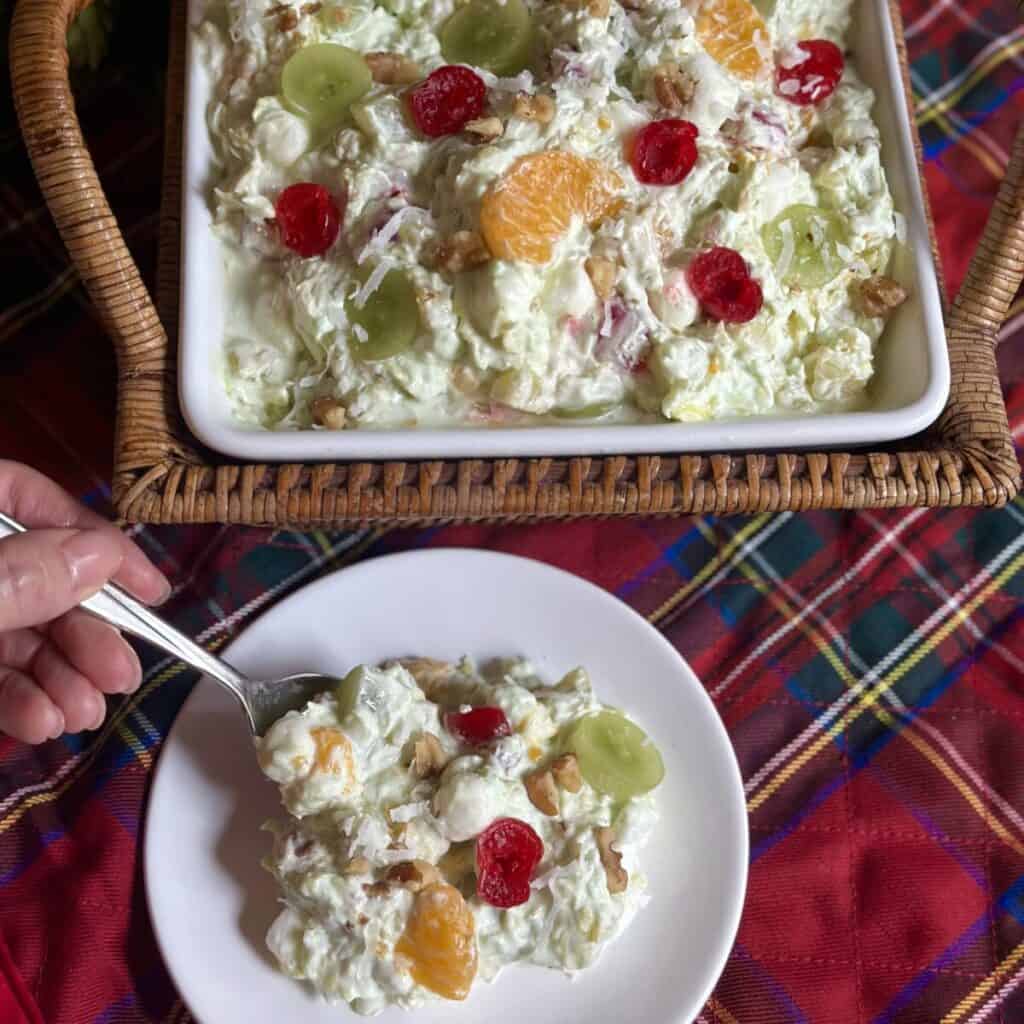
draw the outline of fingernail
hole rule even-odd
[[[94,719],[93,724],[88,728],[92,731],[98,730],[105,720],[107,709],[106,702],[102,695],[97,693],[94,700],[98,707],[97,717]]]
[[[125,651],[124,656],[129,677],[127,682],[120,688],[118,692],[125,694],[133,693],[140,687],[142,676],[142,671],[141,664],[136,653],[131,647],[127,647]]]
[[[105,531],[95,530],[82,530],[64,541],[62,548],[76,591],[94,591],[104,585],[120,566],[123,555],[115,537]]]
[[[153,603],[157,608],[168,601],[172,594],[173,588],[169,581],[163,580],[163,589]]]
[[[65,722],[63,714],[57,708],[52,708],[49,716],[51,721],[51,725],[48,731],[48,735],[50,739],[56,739],[63,735],[65,731]]]

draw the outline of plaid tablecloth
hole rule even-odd
[[[739,941],[701,1021],[734,1024],[1024,1021],[1024,629],[1024,502],[1001,511],[777,515],[743,519],[311,533],[199,527],[136,530],[139,542],[178,584],[169,612],[178,625],[218,648],[273,602],[322,573],[390,551],[423,546],[470,545],[521,553],[567,568],[615,593],[657,625],[701,675],[726,723],[743,767],[752,833],[750,886]],[[138,845],[154,759],[194,676],[143,651],[146,680],[138,695],[114,704],[99,733],[30,749],[0,739],[0,1022],[183,1022],[190,1019],[156,951],[142,895]],[[6,98],[0,101],[0,453],[36,464],[100,508],[108,508],[114,386],[114,362],[39,199]],[[927,171],[950,290],[957,288],[1004,167],[1023,101],[1024,23],[1011,0],[904,0]],[[130,4],[106,69],[80,85],[81,117],[128,240],[146,273],[153,271],[160,158],[160,73],[166,3]],[[1016,303],[1000,355],[1012,422],[1024,431],[1024,302]]]

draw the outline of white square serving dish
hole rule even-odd
[[[883,162],[897,208],[906,217],[907,235],[894,274],[909,286],[910,298],[891,319],[879,345],[869,408],[847,413],[769,416],[691,423],[538,427],[275,432],[236,423],[217,364],[226,318],[223,262],[207,199],[212,157],[205,116],[212,83],[189,32],[183,156],[181,312],[179,346],[179,394],[183,414],[194,435],[211,449],[233,457],[256,461],[327,462],[345,460],[776,450],[843,448],[896,440],[921,431],[938,417],[948,397],[950,373],[941,302],[899,51],[888,0],[857,0],[850,40],[860,75],[876,92],[875,116],[881,131]],[[189,0],[189,24],[200,21],[205,0]]]

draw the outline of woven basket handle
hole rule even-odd
[[[69,83],[69,65],[66,40],[69,25],[93,0],[17,0],[11,31],[10,58],[13,94],[24,140],[45,200],[73,262],[116,349],[120,376],[145,369],[148,354],[162,350],[167,340],[155,308],[109,206],[81,132]],[[125,416],[118,415],[118,430],[123,428]]]
[[[66,34],[70,23],[92,0],[18,0],[11,32],[11,63],[14,98],[25,142],[43,193],[74,264],[115,344],[120,376],[165,370],[159,357],[166,351],[166,336],[154,306],[112,214],[82,136],[69,85]],[[1011,160],[968,274],[948,318],[948,338],[956,398],[945,409],[940,426],[946,440],[960,440],[967,450],[979,445],[1015,466],[1016,459],[1007,447],[1005,413],[999,393],[995,354],[999,331],[1024,274],[1024,127],[1016,138]],[[119,409],[119,431],[135,411]]]
[[[979,445],[1014,468],[1017,460],[1008,439],[1006,413],[1000,389],[995,352],[1004,322],[1024,275],[1024,124],[1016,135],[1009,165],[999,189],[980,242],[974,254],[966,276],[947,319],[947,336],[956,400],[949,403],[938,424],[940,432],[947,440],[962,442],[968,455],[970,445]]]

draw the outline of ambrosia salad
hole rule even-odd
[[[389,427],[683,420],[853,408],[863,401],[886,317],[907,295],[886,272],[903,229],[883,172],[871,93],[842,49],[852,0],[499,0],[207,0],[197,44],[215,82],[207,120],[216,158],[212,192],[215,228],[223,243],[229,301],[221,370],[239,420],[275,429]]]
[[[330,1001],[346,1000],[358,1013],[375,1014],[390,1004],[410,1009],[432,999],[465,1000],[476,976],[491,981],[503,967],[519,961],[574,972],[590,965],[645,901],[645,883],[636,859],[658,818],[651,792],[664,776],[660,754],[641,729],[626,717],[597,703],[587,673],[578,668],[551,686],[524,660],[495,661],[481,668],[420,658],[353,670],[336,689],[276,722],[258,744],[259,764],[280,789],[290,820],[268,823],[275,845],[265,864],[281,886],[283,908],[268,934],[267,943],[287,975],[307,980]]]

